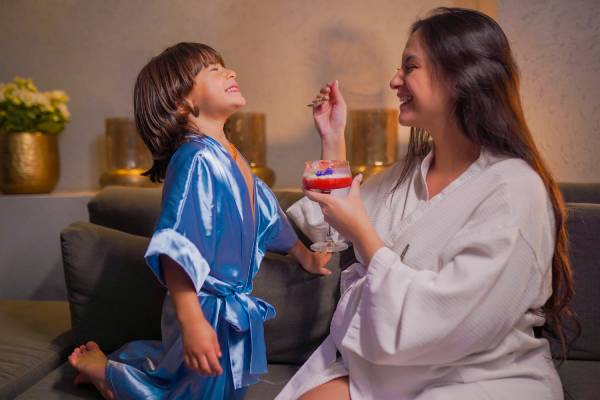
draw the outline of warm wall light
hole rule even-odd
[[[497,0],[455,0],[454,5],[455,7],[468,8],[480,11],[497,20]]]
[[[346,134],[347,151],[353,174],[363,173],[365,179],[374,174],[386,168],[397,160],[398,109],[367,109],[365,110],[349,110],[348,115],[348,121],[345,134]]]
[[[227,137],[241,152],[251,166],[252,172],[272,187],[275,181],[275,172],[266,166],[266,118],[264,113],[248,112],[238,112],[231,116],[227,121],[225,125],[225,132]]]
[[[141,138],[136,129],[134,121],[128,118],[107,118],[105,122],[106,126],[106,145],[107,171],[100,178],[100,182],[101,186],[115,185],[128,186],[156,186],[146,176],[142,176],[141,173],[149,169],[152,164],[151,154],[145,146]]]

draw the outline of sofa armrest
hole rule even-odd
[[[600,204],[600,183],[584,183],[562,182],[559,186],[563,195],[565,202],[576,203],[587,203]]]

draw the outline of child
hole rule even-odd
[[[94,341],[76,348],[68,359],[80,373],[75,383],[92,382],[109,399],[167,398],[242,399],[249,384],[257,383],[258,375],[266,373],[267,365],[262,322],[275,316],[275,310],[271,305],[250,295],[253,281],[266,250],[289,251],[308,272],[327,275],[331,272],[324,267],[331,255],[309,252],[297,238],[272,193],[264,183],[253,175],[248,164],[223,134],[225,120],[245,104],[233,71],[226,68],[220,55],[209,46],[193,43],[181,43],[167,49],[148,63],[139,74],[134,91],[135,122],[154,159],[154,164],[147,173],[153,181],[164,181],[161,215],[145,256],[148,264],[157,277],[170,290],[163,305],[162,326],[162,341],[138,341],[129,343],[107,358]]]

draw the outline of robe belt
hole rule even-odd
[[[225,302],[225,310],[223,318],[240,334],[230,334],[228,340],[232,374],[235,388],[239,390],[243,385],[244,368],[252,375],[263,374],[267,372],[267,364],[263,322],[275,316],[275,310],[272,305],[245,292],[243,286],[236,286],[209,275],[201,289],[200,295],[216,296]],[[247,359],[249,354],[249,364]]]

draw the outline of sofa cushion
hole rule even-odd
[[[76,371],[67,363],[65,363],[54,370],[15,399],[20,400],[38,400],[40,399],[49,400],[103,399],[92,385],[74,385],[73,381],[76,375]],[[268,369],[268,374],[262,375],[259,383],[250,387],[244,400],[257,400],[272,399],[279,393],[286,383],[296,371],[299,367],[290,365],[275,365],[269,364]]]
[[[600,306],[600,246],[598,240],[600,236],[600,204],[591,204],[569,203],[567,205],[569,211],[568,228],[572,264],[574,273],[575,293],[571,306],[578,316],[581,326],[581,335],[572,345],[568,358],[584,360],[600,360]]]
[[[330,322],[339,297],[339,283],[341,270],[353,260],[353,251],[349,249],[342,253],[334,255],[328,265],[333,273],[326,277],[308,274],[290,257],[268,253],[254,282],[254,295],[267,301],[275,307],[277,314],[275,318],[265,323],[265,338],[267,346],[267,358],[270,363],[300,364],[304,362],[329,333]]]
[[[152,233],[160,212],[161,200],[161,188],[142,188],[130,187],[110,186],[103,189],[88,202],[89,222],[133,234],[149,237]]]
[[[268,373],[260,377],[259,383],[250,386],[244,400],[257,400],[274,399],[299,368],[299,366],[283,364],[268,364]]]
[[[598,378],[600,377],[600,362],[596,361],[568,360],[558,367],[558,372],[560,376],[565,394],[565,400],[574,400],[597,399],[600,391],[600,382]]]
[[[40,379],[59,365],[64,359],[72,347],[72,336],[70,332],[69,312],[67,302],[57,301],[39,301],[1,300],[0,308],[0,399],[11,399]]]
[[[147,237],[151,236],[160,213],[162,188],[142,188],[130,187],[110,186],[103,189],[90,200],[88,204],[89,219],[92,223],[133,234]],[[281,206],[285,210],[303,195],[300,190],[273,190]]]
[[[65,275],[73,325],[77,343],[95,340],[109,353],[127,342],[137,339],[159,339],[161,306],[165,291],[146,265],[143,256],[148,244],[148,238],[129,234],[86,222],[76,222],[62,232],[61,237]],[[326,278],[306,273],[291,257],[268,253],[254,282],[254,295],[273,304],[278,312],[276,318],[267,322],[265,326],[269,362],[299,364],[307,358],[328,333],[329,325],[339,294],[340,262],[348,266],[354,254],[351,249],[343,253],[335,255],[329,263],[334,274]]]
[[[77,343],[83,343],[89,340],[96,340],[107,353],[115,350],[123,344],[135,339],[160,339],[160,329],[161,307],[166,290],[161,286],[145,263],[143,256],[148,245],[149,239],[89,223],[77,222],[61,232],[62,249],[66,283],[73,327]]]

